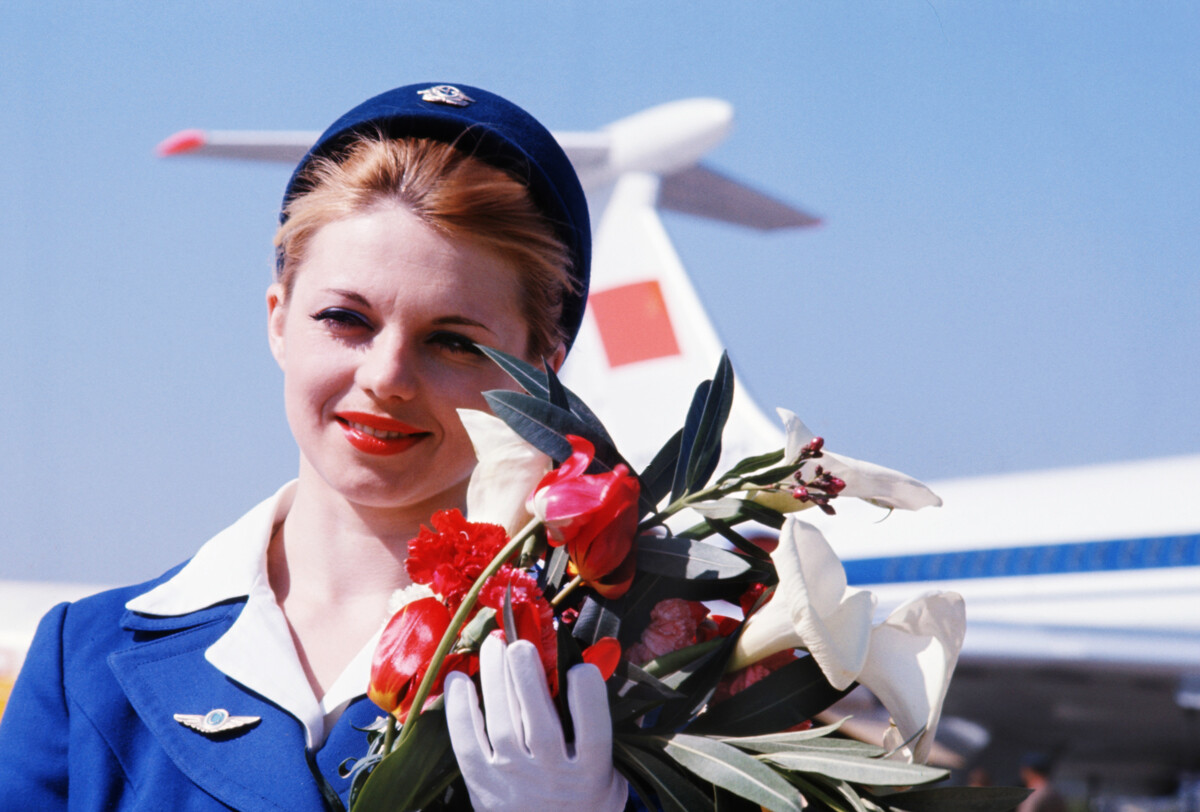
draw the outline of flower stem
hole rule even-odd
[[[389,713],[387,717],[384,732],[384,737],[382,749],[382,753],[385,755],[391,752],[392,746],[395,738],[396,730],[396,718]]]
[[[582,575],[577,575],[564,587],[560,590],[550,602],[551,606],[557,607],[567,596],[583,582]]]
[[[732,487],[727,483],[718,483],[680,497],[639,524],[639,531],[657,525],[664,524],[666,519],[695,503],[704,501],[713,497],[721,497],[736,491],[737,487]]]
[[[433,686],[445,658],[450,651],[476,602],[484,584],[510,558],[520,549],[529,535],[534,532],[540,521],[535,518],[520,531],[496,555],[482,571],[462,601],[428,664],[426,672],[411,704],[412,714],[419,714]],[[405,740],[410,731],[416,727],[411,721],[401,727],[399,740],[395,742],[395,747],[399,747]]]

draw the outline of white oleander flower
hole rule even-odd
[[[869,591],[849,587],[842,564],[818,528],[789,516],[782,529],[779,544],[771,555],[780,580],[771,599],[747,620],[734,652],[729,670],[737,670],[782,650],[804,648],[810,652],[831,684],[842,690],[855,681],[867,658],[875,599]]]
[[[828,480],[835,482],[831,496],[854,497],[882,507],[915,510],[929,506],[940,506],[943,502],[926,485],[903,473],[881,466],[830,452],[822,449],[818,458],[805,460],[800,466],[800,479],[814,479],[819,465]],[[756,490],[749,495],[755,502],[783,513],[791,513],[818,505],[820,500],[796,495],[796,489],[788,482],[776,487]],[[819,447],[821,443],[793,411],[777,408],[786,432],[784,464],[799,463],[805,450],[816,441]]]
[[[868,658],[857,680],[878,698],[891,715],[892,725],[885,735],[884,745],[890,749],[900,748],[895,755],[908,761],[925,762],[932,747],[944,700],[962,646],[965,633],[965,606],[962,596],[951,591],[928,594],[904,603],[892,612],[886,621],[871,631]],[[921,734],[902,748],[903,743],[919,732]]]
[[[474,522],[483,522],[501,525],[512,537],[533,518],[526,508],[526,500],[544,475],[553,468],[549,457],[529,444],[500,419],[485,412],[469,409],[458,409],[458,413],[473,445],[478,462],[469,481],[467,495],[467,520]]]

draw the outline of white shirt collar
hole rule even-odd
[[[227,600],[246,597],[246,605],[231,627],[204,654],[209,663],[243,686],[267,698],[297,718],[305,727],[309,748],[319,746],[348,703],[365,693],[369,681],[371,660],[383,626],[347,666],[319,702],[305,677],[287,622],[271,590],[267,573],[267,550],[275,526],[285,518],[294,498],[296,487],[294,480],[204,544],[192,559],[171,579],[127,602],[126,608],[141,614],[171,616],[187,614]]]

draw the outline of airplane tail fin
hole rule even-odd
[[[583,327],[563,371],[564,382],[594,409],[631,463],[641,468],[684,421],[696,384],[713,376],[723,347],[655,211],[660,179],[648,173],[625,173],[616,183],[595,233],[591,293]],[[767,418],[740,385],[736,391],[723,451],[726,461],[783,446],[783,435],[776,422]],[[642,392],[646,402],[631,409],[629,399]]]

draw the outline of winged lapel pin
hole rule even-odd
[[[183,725],[206,735],[214,735],[254,725],[261,721],[261,717],[253,716],[232,716],[227,710],[219,708],[211,710],[206,714],[174,714],[173,719]]]

